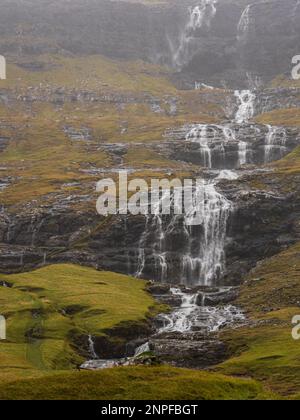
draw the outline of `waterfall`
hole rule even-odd
[[[200,148],[200,152],[202,156],[204,164],[204,166],[208,168],[212,168],[212,155],[211,150],[208,143],[208,125],[204,124],[198,124],[197,126],[193,128],[188,132],[186,136],[186,140],[191,140],[191,141],[199,144]]]
[[[267,125],[268,131],[266,136],[265,153],[265,163],[268,163],[274,160],[282,158],[286,150],[287,135],[286,130],[282,127]]]
[[[199,4],[188,9],[188,20],[183,30],[180,35],[179,44],[177,48],[174,47],[169,39],[172,55],[174,65],[180,69],[183,66],[188,62],[190,53],[189,48],[190,44],[193,39],[194,32],[202,28],[209,29],[212,21],[216,14],[217,9],[216,8],[217,0],[199,0]]]
[[[170,289],[173,294],[181,297],[182,301],[181,307],[177,310],[166,316],[165,320],[166,320],[165,324],[160,330],[160,332],[187,332],[191,330],[193,323],[193,319],[192,315],[198,307],[196,303],[197,298],[197,294],[192,294],[184,293],[179,289]]]
[[[179,289],[174,288],[170,290],[172,294],[180,297],[182,301],[181,306],[170,314],[162,314],[160,317],[163,324],[158,333],[178,332],[176,333],[187,333],[191,332],[195,329],[207,332],[217,332],[226,325],[237,322],[245,321],[244,314],[235,307],[231,305],[227,305],[222,307],[213,307],[205,306],[205,294],[202,295],[202,305],[198,303],[199,293],[184,292]]]
[[[146,343],[138,347],[135,352],[134,356],[135,358],[138,357],[143,354],[146,353],[150,352],[150,349],[149,342],[146,342]]]
[[[236,180],[240,177],[239,176],[236,172],[229,170],[221,170],[216,178],[216,179],[221,180]]]
[[[230,127],[226,125],[219,125],[197,124],[191,127],[190,127],[185,137],[186,141],[190,141],[199,144],[200,152],[202,158],[202,162],[203,166],[210,169],[213,168],[213,156],[214,152],[219,152],[222,156],[223,161],[225,161],[225,147],[231,142],[237,142],[236,137],[234,130]]]
[[[95,351],[95,348],[93,338],[90,334],[88,337],[88,340],[89,352],[93,360],[94,358],[94,360],[98,359],[98,357]]]
[[[200,28],[205,25],[209,27],[213,18],[215,17],[216,13],[216,8],[217,0],[200,0],[200,4],[194,7],[190,7],[189,11],[190,13],[190,18],[187,27],[187,29],[195,30]]]
[[[248,146],[247,142],[243,141],[239,141],[239,166],[245,165],[247,162],[247,152]]]
[[[252,5],[248,5],[243,12],[237,27],[237,37],[239,41],[248,35],[251,23],[252,25],[254,21],[254,19],[251,15],[252,9]]]
[[[160,214],[159,210],[161,202],[157,205],[158,212],[146,219],[145,229],[139,244],[138,277],[142,277],[146,268],[155,267],[150,276],[162,282],[166,282],[176,275],[181,283],[188,285],[209,285],[220,278],[225,268],[225,254],[224,249],[225,245],[228,219],[232,210],[232,203],[218,192],[214,182],[204,180],[198,184],[193,195],[197,203],[196,209],[189,205],[189,209],[184,216],[179,215],[165,216]]]
[[[224,251],[226,238],[228,218],[232,210],[232,203],[228,200],[216,190],[215,182],[203,181],[202,187],[198,188],[197,192],[199,205],[196,214],[187,214],[185,218],[185,228],[189,234],[189,238],[187,251],[183,256],[183,279],[186,284],[196,284],[209,285],[221,277],[225,268],[225,253]],[[199,245],[199,249],[197,253],[194,252],[194,236],[193,231],[196,226],[201,226],[202,230],[198,236]]]
[[[240,91],[236,90],[235,95],[239,103],[239,105],[235,118],[236,123],[238,124],[242,124],[247,122],[252,118],[253,118],[255,111],[255,103],[256,95],[252,92],[249,90],[244,90]]]

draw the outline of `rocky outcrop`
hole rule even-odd
[[[113,271],[132,274],[137,273],[139,267],[140,245],[146,222],[144,216],[115,217],[105,220],[94,213],[80,212],[73,210],[69,201],[67,206],[58,200],[56,210],[51,214],[47,208],[39,213],[29,211],[17,215],[1,213],[0,232],[1,239],[0,256],[0,266],[2,272],[15,272],[49,263],[70,262],[89,265]],[[280,179],[271,173],[259,171],[235,181],[222,181],[219,186],[223,194],[231,200],[234,210],[230,215],[227,230],[227,238],[225,246],[227,266],[223,281],[230,285],[240,283],[244,275],[260,261],[277,253],[300,238],[298,222],[300,213],[299,195],[296,191],[288,193],[280,191]],[[177,228],[173,230],[167,243],[170,254],[170,261],[181,261],[183,232],[179,222]],[[143,278],[156,279],[154,260],[150,257],[153,253],[153,247],[149,241],[149,249],[145,248],[146,257]],[[165,280],[176,284],[180,267],[174,264]],[[251,187],[250,185],[261,180],[262,176],[265,184],[265,191]],[[201,226],[194,231],[197,239],[201,233]],[[183,280],[178,278],[179,283]]]
[[[150,341],[150,348],[159,359],[179,367],[199,368],[199,369],[208,367],[220,363],[226,359],[226,345],[210,336],[206,336],[200,333],[187,334],[177,333],[166,333],[153,337]]]
[[[170,141],[166,144],[159,145],[160,150],[171,158],[188,162],[212,169],[236,169],[246,164],[253,164],[260,165],[281,159],[281,158],[300,144],[300,137],[298,128],[285,128],[247,123],[242,125],[229,122],[228,124],[218,125],[197,124],[183,127],[174,131],[170,130],[166,136]]]

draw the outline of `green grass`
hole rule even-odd
[[[47,399],[82,400],[119,400],[145,400],[149,399],[158,400],[250,400],[271,398],[271,394],[265,393],[261,385],[251,380],[226,377],[222,375],[204,372],[180,369],[163,366],[152,368],[138,367],[109,369],[104,371],[94,372],[61,373],[49,376],[0,385],[0,400],[9,399],[15,400],[20,399],[42,400]]]
[[[12,380],[16,377],[35,375],[43,371],[67,369],[73,368],[84,360],[76,351],[76,338],[89,335],[100,336],[121,324],[140,323],[146,320],[155,304],[154,300],[145,290],[145,282],[129,277],[108,272],[99,272],[90,268],[64,264],[51,266],[28,273],[6,276],[0,274],[0,279],[12,284],[12,288],[0,287],[0,301],[1,313],[7,318],[7,340],[0,343],[0,372],[2,380]]]
[[[228,377],[215,373],[178,369],[166,366],[148,367],[117,368],[98,372],[79,372],[74,369],[85,359],[77,353],[74,338],[89,335],[101,336],[121,325],[125,326],[144,322],[148,316],[161,308],[155,308],[155,301],[145,290],[146,282],[133,278],[108,272],[99,272],[90,268],[64,264],[50,266],[27,273],[12,275],[0,275],[0,280],[9,283],[12,287],[8,288],[0,287],[0,310],[7,320],[7,341],[0,341],[0,399],[167,399],[205,400],[218,399],[263,399],[275,397],[264,391],[262,386],[255,381]]]
[[[8,64],[7,74],[8,78],[0,84],[5,88],[23,89],[29,86],[49,85],[98,91],[105,93],[122,92],[147,92],[158,95],[175,93],[175,88],[168,79],[170,72],[165,68],[145,63],[141,61],[131,62],[113,60],[99,55],[83,57],[67,57],[59,56],[44,55],[29,59],[29,62],[38,62],[44,64],[46,70],[38,71],[31,71],[15,64]]]
[[[291,127],[296,126],[300,126],[300,108],[289,108],[287,109],[279,109],[268,112],[260,115],[255,118],[255,121],[260,124],[269,124],[271,125]]]
[[[260,381],[268,388],[284,397],[297,398],[300,388],[300,342],[292,339],[292,319],[295,315],[300,314],[299,302],[300,288],[300,244],[298,244],[259,265],[248,278],[246,283],[242,286],[240,296],[236,303],[244,309],[251,321],[250,325],[240,329],[226,331],[222,335],[222,339],[227,343],[231,357],[216,369],[225,374],[250,377]]]
[[[225,118],[223,109],[217,98],[225,99],[227,91],[218,90],[214,99],[207,103],[207,96],[201,92],[179,90],[172,82],[172,72],[166,68],[145,63],[141,61],[134,62],[112,60],[102,56],[70,57],[55,55],[43,55],[24,58],[10,58],[8,68],[8,79],[1,82],[1,86],[17,95],[34,94],[44,99],[30,103],[17,100],[6,105],[0,105],[0,136],[10,138],[9,146],[1,156],[2,177],[12,177],[13,181],[4,192],[0,192],[1,204],[16,211],[26,203],[35,200],[42,203],[45,198],[50,206],[54,193],[63,193],[62,185],[75,181],[80,183],[78,194],[92,193],[90,186],[94,185],[96,177],[82,171],[93,166],[97,168],[109,168],[117,166],[109,154],[101,150],[102,143],[131,143],[132,147],[125,159],[125,164],[139,168],[177,168],[182,173],[182,164],[162,157],[153,152],[144,153],[137,147],[136,143],[160,142],[166,130],[171,127],[175,128],[191,122],[218,123]],[[63,103],[53,104],[53,93],[60,89],[67,95],[76,92],[92,92],[95,97],[113,96],[123,106],[107,101],[92,102],[84,101],[74,102],[67,100]],[[78,129],[89,128],[91,135],[91,142],[72,142],[64,132],[65,125]],[[17,64],[20,60],[44,64],[44,70],[32,71]],[[170,115],[170,101],[176,98],[177,103],[177,115]],[[159,102],[162,112],[153,112],[149,98]]]

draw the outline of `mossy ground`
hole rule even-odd
[[[277,126],[281,126],[292,127],[300,125],[300,109],[296,108],[288,108],[286,109],[277,109],[260,115],[255,118],[255,121],[260,124],[268,124]]]
[[[46,399],[83,400],[203,400],[244,400],[269,399],[273,396],[265,391],[257,382],[251,380],[226,377],[222,375],[204,372],[180,369],[164,366],[159,367],[140,367],[118,368],[97,372],[83,372],[59,373],[55,375],[38,378],[0,385],[0,400],[7,399],[29,399],[42,400]]]
[[[92,269],[66,264],[50,266],[28,273],[13,275],[1,275],[0,279],[10,284],[11,288],[0,287],[0,307],[7,320],[7,340],[0,342],[0,399],[174,399],[199,400],[222,399],[264,399],[272,397],[257,381],[227,377],[219,374],[170,368],[166,366],[119,368],[96,372],[77,372],[76,367],[84,360],[75,350],[72,340],[73,335],[103,335],[106,330],[127,322],[142,322],[151,312],[159,310],[152,298],[145,290],[145,282],[125,276],[106,272],[98,272]]]
[[[115,166],[110,154],[101,148],[104,143],[128,143],[132,145],[124,160],[126,167],[140,169],[172,168],[181,173],[186,165],[164,158],[146,146],[151,142],[160,142],[165,131],[171,127],[178,127],[190,122],[218,122],[224,118],[222,107],[207,101],[200,91],[179,91],[171,81],[171,72],[165,68],[140,62],[120,62],[99,56],[92,56],[81,58],[54,56],[40,56],[32,58],[31,62],[39,62],[44,70],[24,68],[21,63],[8,65],[8,79],[1,82],[1,87],[19,97],[30,95],[36,97],[35,101],[15,101],[5,105],[0,105],[0,136],[10,138],[8,147],[0,156],[2,177],[11,177],[12,182],[4,192],[0,192],[1,203],[7,207],[18,206],[33,200],[49,200],[49,194],[66,192],[62,185],[78,181],[83,187],[71,191],[81,194],[93,194],[89,184],[94,186],[96,177],[85,171],[91,168],[109,169]],[[84,128],[90,131],[91,139],[87,141],[72,141],[64,131],[64,127],[71,127],[76,130]],[[102,98],[99,102],[83,101],[72,102],[69,97],[74,93],[91,92],[95,97]],[[160,103],[161,112],[153,112],[149,98]],[[177,100],[177,115],[170,113],[170,100]],[[62,102],[53,100],[58,90],[66,99]],[[115,102],[107,99],[108,96],[116,98]],[[143,150],[136,143],[145,145]]]
[[[38,375],[54,370],[71,369],[83,362],[84,358],[77,353],[75,347],[74,337],[91,335],[98,336],[103,335],[106,331],[126,322],[144,322],[155,306],[155,302],[145,290],[145,282],[127,276],[106,272],[99,272],[90,268],[64,264],[50,266],[28,273],[6,276],[0,275],[1,280],[10,283],[11,288],[0,287],[0,303],[1,313],[7,319],[7,341],[0,341],[0,374],[3,381],[34,375]]]
[[[300,381],[300,342],[292,339],[292,318],[300,313],[300,243],[264,262],[256,269],[251,274],[241,289],[240,297],[236,303],[244,309],[251,322],[248,326],[240,329],[230,330],[222,334],[222,339],[228,344],[231,358],[218,367],[218,371],[231,375],[249,377],[258,380],[274,392],[283,397],[294,398],[299,397]]]

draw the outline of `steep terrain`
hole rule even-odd
[[[132,398],[141,383],[145,390],[138,397],[169,398],[299,398],[298,343],[291,338],[291,320],[298,310],[298,270],[300,231],[300,84],[290,78],[292,56],[298,53],[300,6],[297,0],[248,2],[243,0],[191,1],[88,1],[0,0],[0,52],[8,58],[7,79],[0,81],[0,249],[0,312],[8,318],[8,340],[0,343],[0,373],[11,386],[0,387],[0,397],[45,397],[45,383],[52,384],[48,396],[54,398],[62,393],[69,398]],[[104,178],[117,179],[120,169],[127,170],[129,179],[199,178],[203,181],[197,191],[201,201],[196,213],[181,216],[100,216],[96,212],[96,182]],[[169,363],[175,366],[211,369],[210,373],[180,370],[167,367],[130,367],[101,372],[76,373],[71,371],[87,359],[115,359],[132,356],[136,351],[150,353],[150,364]],[[174,375],[174,386],[158,396],[158,375],[162,388],[170,375]],[[80,396],[72,391],[80,383],[87,383],[87,391]],[[151,280],[148,290],[155,296],[157,302],[144,290],[145,282],[136,278]],[[67,385],[59,385],[61,374],[68,378]],[[254,381],[234,379],[223,374],[249,378]],[[119,380],[128,391],[124,393],[117,384]],[[181,383],[191,383],[187,390]]]
[[[179,83],[194,84],[194,80],[219,86],[228,85],[250,87],[270,79],[289,70],[292,56],[297,54],[297,41],[299,37],[299,27],[300,11],[297,0],[275,0],[265,1],[261,0],[249,5],[249,0],[214,0],[194,2],[187,0],[143,1],[127,1],[93,0],[83,1],[40,0],[20,1],[2,0],[0,21],[1,33],[0,51],[13,57],[21,66],[35,70],[43,70],[43,63],[35,60],[24,60],[24,56],[58,53],[82,55],[101,54],[111,58],[131,60],[141,59],[156,64],[166,64],[183,73],[184,78],[179,78]]]

